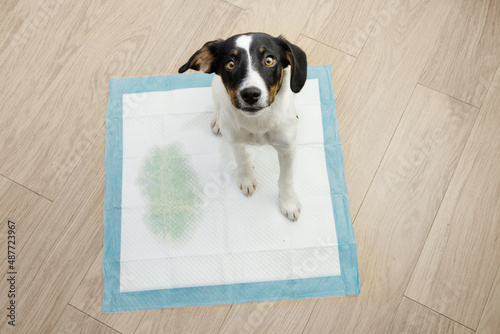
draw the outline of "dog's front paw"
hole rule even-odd
[[[292,194],[293,195],[281,196],[280,197],[280,208],[282,213],[288,218],[293,221],[297,221],[299,217],[301,210],[301,205],[296,195]]]
[[[240,177],[239,180],[240,189],[245,196],[252,196],[256,189],[256,184],[257,184],[255,179],[253,176],[247,177]]]
[[[219,124],[218,118],[215,118],[211,123],[211,127],[212,131],[215,135],[222,135]]]

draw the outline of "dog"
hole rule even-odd
[[[244,195],[251,196],[255,192],[257,183],[249,154],[246,145],[271,145],[277,150],[280,167],[280,174],[278,182],[280,209],[285,216],[294,222],[298,219],[301,211],[301,205],[294,188],[293,169],[296,147],[296,137],[298,117],[295,110],[294,97],[304,86],[307,76],[307,58],[304,51],[281,36],[275,37],[262,33],[247,33],[233,36],[225,40],[218,40],[207,42],[179,69],[179,73],[183,73],[189,69],[216,74],[212,83],[212,89],[215,106],[214,118],[211,124],[212,130],[217,135],[223,133],[231,145],[237,165],[237,174],[239,186]]]

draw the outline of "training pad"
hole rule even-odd
[[[253,196],[247,198],[240,191],[236,176],[236,165],[229,145],[224,138],[214,135],[210,128],[214,109],[210,85],[214,75],[199,74],[111,79],[108,105],[106,145],[106,182],[104,206],[103,313],[158,308],[328,296],[355,294],[359,292],[356,246],[349,213],[339,135],[329,66],[309,67],[307,84],[296,97],[297,112],[299,116],[294,177],[296,191],[302,205],[300,219],[296,222],[290,221],[280,212],[278,194],[279,163],[276,150],[269,146],[249,146],[258,186]]]

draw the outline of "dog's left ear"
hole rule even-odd
[[[282,35],[278,37],[285,49],[286,58],[288,62],[291,66],[291,89],[294,93],[298,93],[303,87],[306,81],[307,77],[307,58],[305,52],[297,46],[293,44],[286,40]]]
[[[206,73],[211,73],[215,72],[215,61],[217,54],[218,47],[223,40],[217,40],[205,43],[202,48],[192,55],[188,62],[179,69],[179,73],[183,73],[189,69],[193,69],[198,71],[202,71]]]

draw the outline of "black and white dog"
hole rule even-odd
[[[212,85],[214,99],[216,110],[211,126],[214,134],[224,134],[231,144],[237,164],[238,183],[244,195],[251,196],[254,192],[257,184],[249,154],[244,146],[270,144],[277,150],[280,164],[280,175],[278,179],[280,207],[283,214],[295,222],[299,217],[301,205],[294,189],[293,168],[296,146],[296,133],[298,117],[295,110],[294,93],[298,93],[305,84],[307,75],[307,65],[306,54],[299,48],[281,37],[276,38],[263,33],[248,33],[231,37],[227,39],[208,42],[189,59],[179,70],[181,74],[189,69],[200,70],[207,73],[216,73]]]

